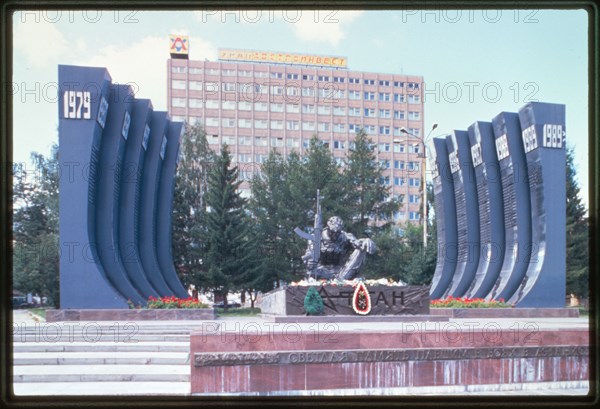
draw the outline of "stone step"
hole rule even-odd
[[[13,383],[30,382],[144,382],[190,382],[190,365],[114,365],[107,364],[103,365],[19,365],[13,367]]]
[[[85,334],[77,333],[71,334],[67,333],[59,334],[20,334],[13,336],[13,342],[46,342],[53,343],[61,341],[66,343],[71,341],[92,343],[106,341],[126,342],[133,343],[141,341],[174,341],[189,342],[189,334],[123,334],[103,333],[97,334],[92,332]]]
[[[152,364],[163,365],[189,365],[189,353],[183,352],[113,352],[109,353],[103,352],[18,352],[13,355],[13,365],[98,365],[107,364],[114,365],[118,364],[123,365],[148,365]]]
[[[31,342],[14,342],[13,349],[14,353],[21,352],[117,352],[126,352],[130,351],[147,352],[184,352],[189,353],[190,346],[189,342],[173,342],[142,341],[138,342],[54,342],[56,343],[42,342],[37,343]]]
[[[12,384],[15,395],[21,396],[74,395],[82,396],[87,395],[115,396],[124,395],[189,395],[190,391],[190,382],[108,382],[81,382],[77,383],[65,382],[21,383]]]

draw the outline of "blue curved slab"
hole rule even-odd
[[[162,296],[170,296],[174,295],[163,277],[158,260],[156,240],[156,223],[158,207],[158,188],[162,163],[160,156],[161,147],[168,129],[169,122],[167,118],[167,113],[154,111],[152,117],[149,137],[142,174],[142,182],[139,207],[139,239],[138,246],[143,267],[148,279],[156,291]]]
[[[145,299],[131,282],[120,257],[118,236],[120,203],[119,203],[122,169],[126,140],[129,130],[134,95],[130,86],[114,84],[111,88],[108,113],[100,150],[99,175],[97,187],[96,228],[97,247],[101,262],[109,279],[122,295],[136,304],[143,304]]]
[[[98,179],[102,177],[99,166],[101,144],[106,123],[106,115],[109,108],[111,77],[105,68],[58,65],[59,87],[59,163],[61,174],[59,182],[59,227],[61,255],[60,260],[60,305],[62,309],[97,308],[127,308],[127,297],[117,289],[102,265],[97,251],[96,234],[96,215],[98,195],[97,189]]]
[[[180,145],[184,129],[182,122],[170,122],[168,126],[168,131],[166,135],[166,145],[161,155],[162,162],[158,192],[156,229],[157,253],[159,265],[165,281],[176,296],[182,298],[187,298],[189,295],[182,284],[178,277],[173,264],[172,245],[172,225],[173,203],[175,180]]]
[[[501,178],[494,137],[491,123],[478,121],[468,127],[468,134],[475,175],[479,208],[480,240],[481,252],[474,280],[464,296],[470,298],[485,298],[490,292],[500,273],[504,259],[505,245],[504,213]]]
[[[436,215],[438,247],[436,266],[430,291],[430,299],[440,299],[449,287],[455,273],[458,249],[456,207],[452,173],[450,169],[447,144],[445,138],[433,138],[435,161],[433,175],[434,203]]]
[[[565,105],[533,102],[526,105],[519,110],[519,118],[522,130],[522,141],[526,156],[529,177],[532,223],[532,252],[531,261],[524,278],[519,287],[509,301],[520,307],[564,307],[566,290],[566,200]]]
[[[456,297],[463,297],[474,280],[480,256],[480,238],[479,207],[476,183],[470,145],[467,132],[456,130],[447,138],[450,166],[453,174],[457,213],[458,241],[458,253],[456,270],[451,284],[446,294]]]
[[[530,260],[532,244],[531,225],[531,205],[528,175],[525,153],[523,146],[519,119],[516,113],[503,112],[493,118],[492,122],[501,174],[505,215],[505,255],[502,269],[496,282],[491,292],[486,299],[509,300],[516,291],[525,276]]]
[[[146,300],[151,296],[158,297],[159,293],[151,284],[143,268],[138,246],[139,228],[139,211],[144,161],[145,157],[144,140],[149,137],[153,111],[152,102],[147,99],[136,99],[133,105],[132,116],[128,137],[126,143],[125,154],[122,167],[121,188],[121,202],[119,218],[119,240],[121,259],[130,279]]]

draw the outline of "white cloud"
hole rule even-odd
[[[296,22],[296,18],[291,14],[282,19],[292,25],[297,37],[303,40],[310,41],[327,42],[335,46],[339,44],[346,36],[346,31],[354,20],[361,15],[364,11],[334,11],[336,10],[324,11],[316,11],[304,12],[299,20]]]
[[[77,65],[106,67],[111,75],[114,83],[131,83],[137,98],[146,98],[151,99],[156,110],[166,110],[167,66],[169,43],[169,36],[149,36],[131,44],[111,44],[100,49],[93,57],[73,63]],[[217,55],[217,50],[212,44],[200,38],[190,37],[190,59],[215,59]]]
[[[48,68],[59,63],[64,56],[69,54],[70,50],[68,43],[65,37],[58,29],[56,23],[49,22],[44,19],[38,19],[38,22],[31,20],[24,23],[15,19],[14,34],[14,49],[16,53],[21,53],[25,58],[28,64],[36,68]]]

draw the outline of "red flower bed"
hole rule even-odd
[[[151,296],[148,299],[146,308],[151,309],[191,309],[208,308],[207,305],[202,303],[198,300],[191,297],[184,299],[173,296],[169,297],[162,297],[158,298]]]
[[[444,299],[430,300],[430,308],[509,308],[514,305],[507,303],[503,300],[504,299],[487,301],[481,298],[470,298],[462,297],[455,298],[451,296]]]

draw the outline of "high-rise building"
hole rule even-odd
[[[167,65],[168,110],[173,120],[202,124],[206,131],[209,144],[215,148],[224,143],[230,147],[234,162],[239,166],[241,179],[248,181],[274,147],[285,156],[294,150],[302,152],[315,134],[330,148],[337,161],[342,164],[352,148],[356,131],[363,128],[376,146],[375,152],[379,161],[385,169],[383,183],[390,186],[391,193],[402,200],[403,207],[394,217],[396,222],[419,221],[422,196],[422,168],[424,161],[422,138],[424,118],[422,94],[423,76],[351,71],[347,69],[347,59],[343,57],[221,49],[217,61],[195,61],[173,54]],[[241,186],[243,194],[249,195],[248,182]]]

